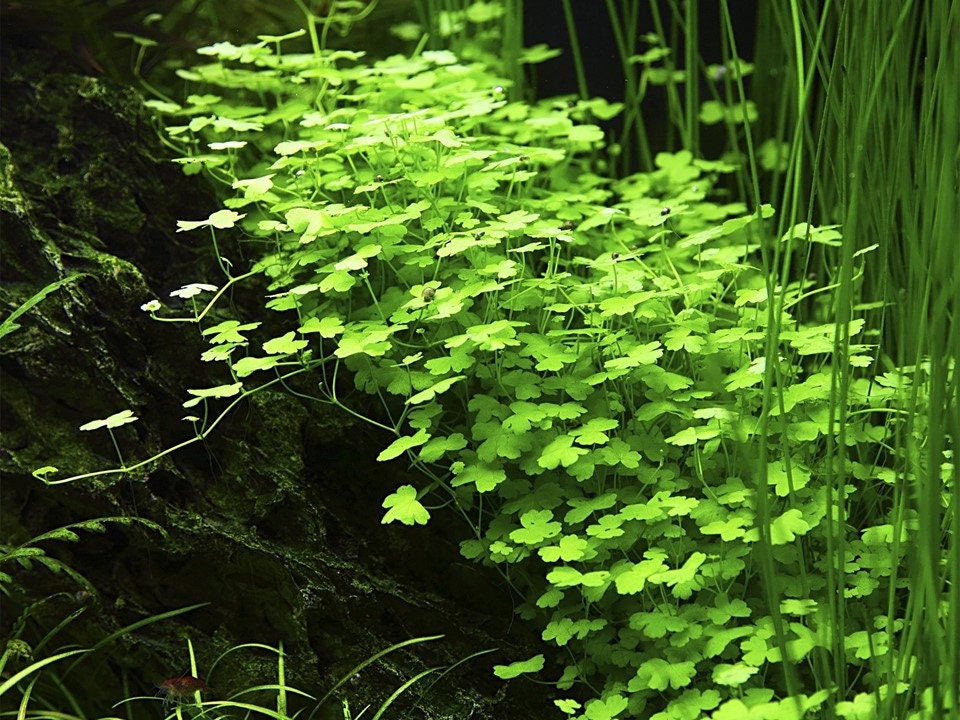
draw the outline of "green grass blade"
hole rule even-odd
[[[210,604],[205,602],[170,611],[139,620],[108,635],[99,641],[87,651],[91,654],[95,653],[121,636],[131,633],[143,627],[179,616]],[[67,667],[62,676],[66,677],[85,658],[79,658]]]
[[[383,657],[395,651],[411,645],[438,640],[444,637],[443,635],[437,635],[433,636],[425,636],[406,640],[395,644],[369,657],[354,667],[339,680],[321,699],[318,704],[318,707],[323,705],[333,694],[337,690],[364,668]]]
[[[84,654],[91,651],[87,649],[76,649],[56,654],[35,662],[7,678],[0,686],[0,697],[23,679],[36,672],[48,665],[59,661],[69,657]]]
[[[63,286],[80,278],[88,276],[88,273],[78,273],[49,284],[35,294],[11,313],[0,325],[0,339],[21,327],[14,321],[19,317],[39,303],[50,294]]]

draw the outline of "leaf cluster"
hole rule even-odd
[[[583,101],[510,102],[504,93],[505,79],[443,50],[365,64],[361,54],[343,51],[285,54],[266,40],[242,47],[221,43],[200,51],[214,61],[180,72],[197,89],[184,104],[154,103],[169,118],[168,137],[182,146],[185,172],[206,172],[224,184],[226,211],[181,229],[239,227],[269,288],[262,317],[232,320],[202,330],[212,346],[203,359],[224,364],[228,384],[191,393],[202,402],[304,372],[316,379],[317,399],[359,414],[342,395],[342,375],[383,404],[375,423],[395,434],[378,459],[405,458],[423,473],[423,486],[404,485],[384,500],[384,522],[426,523],[430,495],[454,504],[477,532],[461,544],[463,556],[499,567],[524,599],[520,614],[538,623],[559,667],[560,711],[578,718],[800,717],[828,701],[830,689],[800,694],[784,678],[794,671],[815,688],[838,644],[867,677],[875,660],[892,651],[886,604],[904,583],[897,569],[909,551],[912,519],[901,515],[892,486],[905,467],[888,441],[900,428],[897,411],[911,388],[902,371],[870,375],[876,347],[866,339],[837,348],[833,318],[804,318],[802,301],[814,291],[802,281],[777,281],[762,270],[761,252],[802,232],[810,242],[832,242],[834,228],[795,228],[779,239],[770,231],[773,207],[748,208],[723,196],[718,184],[736,165],[700,159],[685,151],[656,155],[654,170],[617,179],[605,175],[595,159],[604,139]],[[860,599],[861,615],[849,618],[839,643],[829,610],[835,556],[826,551],[840,541],[846,549],[838,593]],[[497,669],[505,679],[544,668],[544,656]],[[772,596],[756,581],[763,562],[771,563],[780,585]],[[853,379],[845,390],[844,427],[837,422],[836,374]],[[255,348],[246,334],[257,322],[273,337]],[[865,323],[854,317],[843,332],[859,341]]]

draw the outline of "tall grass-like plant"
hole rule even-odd
[[[798,270],[835,289],[811,313],[828,308],[836,318],[835,348],[842,354],[851,346],[845,323],[861,313],[877,346],[873,368],[867,374],[873,383],[896,382],[908,391],[881,421],[890,436],[880,477],[857,477],[872,497],[871,505],[858,507],[843,490],[852,451],[845,401],[858,373],[855,368],[833,372],[831,421],[839,431],[828,449],[835,469],[831,501],[830,619],[838,631],[823,677],[846,695],[851,682],[844,659],[851,651],[842,631],[864,608],[841,591],[858,546],[844,542],[845,527],[885,518],[890,527],[889,546],[893,554],[911,562],[893,568],[876,616],[881,633],[870,652],[876,695],[849,697],[837,711],[874,713],[871,718],[956,717],[960,689],[958,577],[960,570],[958,479],[954,456],[960,431],[960,393],[958,389],[960,265],[956,228],[960,222],[958,203],[960,58],[955,49],[960,8],[951,2],[763,4],[759,25],[777,29],[757,51],[779,74],[781,112],[773,123],[777,144],[789,149],[789,162],[766,191],[784,198],[791,223],[831,222],[843,227],[843,238],[816,238],[799,233],[793,253]],[[903,367],[896,380],[885,380],[882,371]]]

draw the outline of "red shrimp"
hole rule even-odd
[[[166,703],[180,703],[189,698],[198,691],[211,689],[201,680],[191,675],[183,675],[178,677],[167,679],[158,684],[159,694],[163,695]]]

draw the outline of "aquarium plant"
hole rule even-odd
[[[360,51],[326,49],[320,21],[309,12],[307,29],[246,44],[219,43],[199,49],[202,62],[178,73],[189,86],[184,102],[152,101],[185,173],[205,173],[221,186],[224,207],[205,218],[183,218],[176,229],[210,241],[223,276],[184,278],[188,314],[177,313],[160,298],[144,298],[143,310],[163,321],[194,322],[208,346],[202,359],[222,368],[222,384],[188,390],[196,441],[205,437],[240,400],[267,387],[284,387],[305,401],[331,406],[382,430],[387,439],[377,459],[408,464],[411,478],[382,500],[384,522],[420,526],[438,512],[458,512],[472,531],[460,544],[464,557],[495,567],[518,597],[517,613],[541,631],[543,652],[493,669],[504,680],[527,674],[555,685],[557,714],[580,720],[846,717],[947,717],[956,704],[956,639],[935,651],[918,647],[910,618],[921,618],[927,632],[956,630],[957,599],[945,600],[957,551],[939,551],[956,524],[955,428],[932,439],[920,414],[932,403],[956,419],[954,345],[897,362],[884,352],[872,313],[884,302],[861,291],[879,243],[850,243],[837,223],[818,224],[801,212],[802,132],[755,148],[744,80],[753,69],[732,48],[720,70],[725,94],[677,118],[684,127],[721,122],[729,128],[731,153],[709,160],[692,148],[640,152],[650,167],[619,177],[600,123],[625,111],[624,105],[580,96],[524,101],[490,55],[416,46],[409,54],[368,61]],[[666,37],[653,38],[662,51],[623,59],[649,82],[676,83]],[[264,284],[263,311],[238,317],[221,302],[238,283]],[[787,219],[763,198],[760,169],[786,178]],[[924,597],[944,603],[920,612],[907,565],[925,552]],[[481,28],[499,18],[476,5],[461,18]],[[840,248],[837,270],[810,272],[814,258],[830,258]],[[154,456],[84,475],[125,471],[156,461]],[[521,66],[549,57],[536,49],[515,55]],[[306,37],[309,51],[286,50],[289,42]]]

